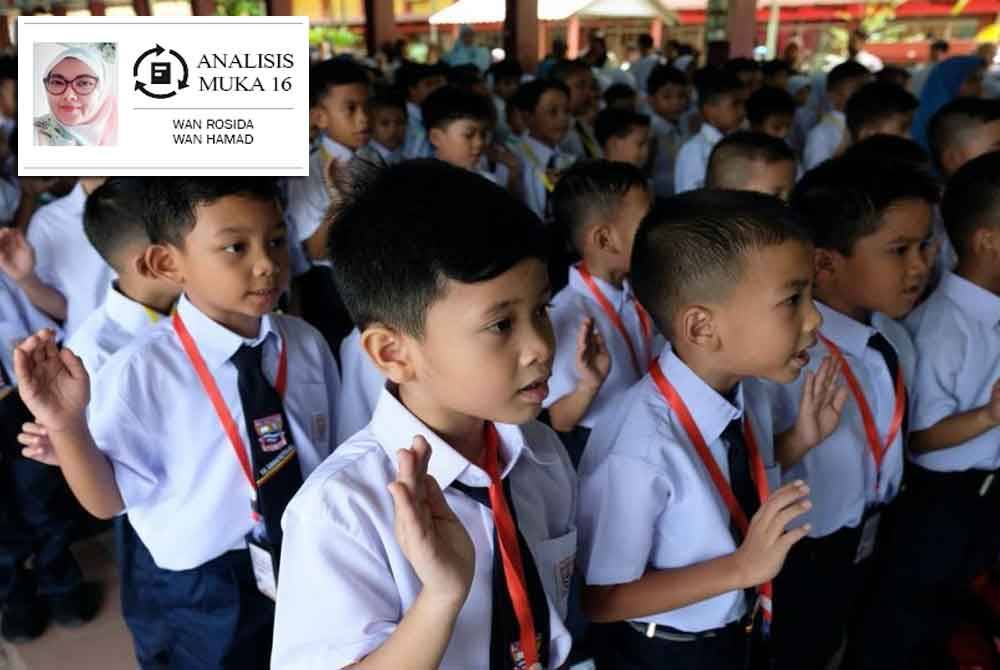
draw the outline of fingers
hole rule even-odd
[[[811,530],[811,524],[804,524],[804,525],[786,532],[781,535],[776,544],[777,548],[787,555],[788,551],[798,542],[806,537]]]
[[[775,535],[780,535],[789,524],[795,519],[803,515],[811,509],[812,503],[807,499],[803,499],[782,509],[774,518],[770,527],[775,533]]]
[[[80,380],[87,380],[88,376],[81,359],[70,350],[64,347],[59,353],[61,359],[73,379]]]
[[[590,341],[590,336],[593,326],[593,320],[588,317],[583,320],[578,331],[577,340],[577,352],[578,358],[585,358]]]
[[[419,528],[421,525],[417,507],[411,494],[409,489],[398,480],[389,484],[388,488],[389,492],[393,499],[396,519],[395,520],[397,527],[406,529]],[[401,454],[408,450],[400,450]]]
[[[48,449],[33,447],[27,447],[21,451],[22,455],[26,458],[51,466],[58,466],[59,462],[52,451]]]
[[[809,492],[809,488],[804,481],[798,480],[780,488],[771,495],[754,516],[754,520],[758,523],[770,527],[774,519],[781,511],[805,497]]]
[[[41,424],[30,422],[22,424],[22,432],[33,436],[46,437],[48,434],[47,429]]]
[[[438,483],[433,477],[428,475],[425,481],[426,497],[428,506],[432,517],[439,519],[457,519],[453,511],[447,502],[441,489]]]
[[[849,389],[845,386],[839,386],[836,391],[832,400],[831,404],[838,415],[842,413],[849,396]]]

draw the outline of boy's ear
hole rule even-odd
[[[131,270],[139,276],[148,279],[155,279],[156,277],[148,263],[146,253],[148,250],[148,245],[141,253],[134,256],[130,259]]]
[[[993,227],[987,226],[982,226],[975,230],[972,237],[969,241],[969,245],[975,254],[996,260],[1000,257],[1000,235]]]
[[[693,305],[685,309],[679,317],[680,325],[677,334],[683,341],[707,352],[714,352],[721,348],[714,316],[710,308],[698,305]]]
[[[329,124],[329,121],[326,113],[321,107],[316,106],[309,109],[309,119],[310,125],[320,129],[326,129]]]
[[[616,245],[611,229],[604,223],[598,223],[589,227],[585,234],[589,242],[594,248],[606,253],[613,253]]]
[[[416,375],[416,370],[412,354],[411,340],[403,335],[397,330],[380,323],[368,325],[361,334],[361,346],[375,365],[383,375],[397,385],[413,381]]]
[[[435,127],[430,129],[428,133],[428,140],[433,147],[437,148],[443,139],[444,132],[440,127]]]
[[[839,252],[828,249],[816,248],[814,251],[814,258],[815,276],[816,282],[821,284],[831,281],[839,275],[840,267],[842,265],[843,257]]]
[[[178,251],[175,246],[165,243],[149,245],[143,255],[143,262],[152,277],[166,279],[180,286],[184,286],[184,275],[177,257]]]

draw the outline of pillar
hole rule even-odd
[[[727,29],[729,45],[729,58],[745,57],[752,58],[757,29],[756,22],[756,0],[728,0],[728,18]]]
[[[0,49],[4,49],[12,46],[11,39],[11,20],[8,14],[0,14]]]
[[[215,15],[215,4],[214,0],[191,0],[192,16],[211,16]]]
[[[538,0],[505,0],[506,8],[504,27],[504,48],[506,53],[516,57],[524,70],[529,73],[537,68],[539,47],[538,41],[539,35]]]
[[[581,34],[579,16],[573,15],[568,20],[566,32],[567,56],[570,60],[578,57],[581,51],[580,38]]]
[[[106,6],[104,0],[91,0],[89,3],[89,8],[91,16],[104,16],[106,13]]]
[[[134,11],[137,16],[151,16],[151,7],[150,0],[132,0],[133,7]]]
[[[663,23],[661,19],[656,18],[652,20],[650,28],[650,36],[652,37],[654,48],[661,48],[663,45]]]
[[[53,4],[51,12],[53,16],[66,16],[66,7],[61,4]]]
[[[538,45],[537,54],[539,60],[543,60],[547,55],[549,46],[548,32],[548,25],[542,21],[538,21]]]
[[[388,42],[393,42],[396,37],[396,31],[393,0],[364,0],[365,24],[365,37],[368,56],[375,56],[382,45]]]

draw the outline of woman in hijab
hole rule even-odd
[[[925,150],[929,149],[927,133],[930,120],[939,109],[957,97],[981,97],[983,93],[983,78],[986,67],[985,61],[981,58],[973,56],[961,56],[947,59],[937,64],[930,73],[921,92],[920,104],[912,125],[912,136]]]
[[[50,112],[34,120],[36,145],[51,146],[94,146],[115,144],[117,137],[117,117],[116,100],[109,77],[109,66],[98,48],[87,46],[74,46],[64,50],[50,63],[43,76]]]

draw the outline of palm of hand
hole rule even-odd
[[[53,430],[58,430],[66,424],[69,418],[83,412],[87,404],[89,391],[87,379],[75,379],[58,353],[41,359],[37,357],[30,362],[28,378],[19,380],[21,394],[26,404],[39,422]]]
[[[17,281],[30,273],[34,266],[34,254],[32,249],[19,231],[10,229],[0,232],[0,270]]]

